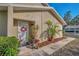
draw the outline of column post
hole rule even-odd
[[[9,5],[8,7],[7,18],[7,36],[13,36],[13,6]]]

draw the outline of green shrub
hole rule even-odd
[[[18,39],[14,37],[0,37],[0,56],[13,56],[17,55],[18,51],[19,43]]]

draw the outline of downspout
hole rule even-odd
[[[42,20],[42,15],[43,17],[42,12],[42,7],[41,9],[41,35],[42,33],[42,27],[43,29]],[[43,38],[40,39],[43,40]]]

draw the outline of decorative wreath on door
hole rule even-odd
[[[27,31],[27,28],[23,27],[21,27],[21,31],[23,32]]]

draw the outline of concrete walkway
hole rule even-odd
[[[74,40],[75,40],[75,38],[67,37],[67,38],[62,40],[55,43],[53,43],[38,49],[30,49],[25,47],[21,47],[20,50],[19,54],[17,55],[24,56],[50,56],[51,55],[58,50],[63,47],[70,42]]]

